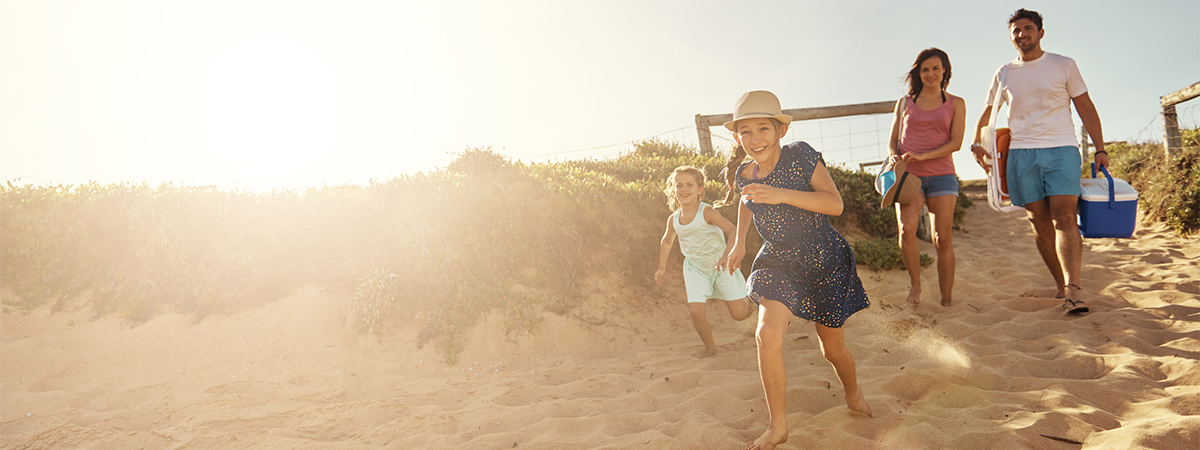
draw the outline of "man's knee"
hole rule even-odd
[[[1049,213],[1056,224],[1068,222],[1073,224],[1077,222],[1077,215],[1078,197],[1062,195],[1063,196],[1051,196],[1049,199]]]

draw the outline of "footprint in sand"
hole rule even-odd
[[[1139,259],[1141,261],[1150,264],[1167,264],[1175,262],[1173,259],[1164,255],[1158,254],[1148,254]]]

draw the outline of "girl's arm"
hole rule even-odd
[[[753,220],[753,214],[743,202],[739,201],[739,206],[737,222],[737,233],[732,245],[727,244],[728,253],[718,262],[718,268],[723,269],[727,268],[730,274],[741,268],[743,258],[746,252],[746,238],[748,233],[748,229]]]
[[[825,167],[824,162],[818,162],[810,180],[814,192],[800,191],[777,188],[763,184],[751,184],[742,189],[742,195],[747,199],[756,203],[771,204],[787,204],[814,212],[831,216],[839,216],[843,210],[843,202],[837,188]],[[741,218],[739,212],[739,228]]]
[[[733,247],[735,241],[737,228],[730,222],[719,212],[710,206],[704,209],[704,218],[707,223],[718,227],[724,232],[726,245],[722,255],[727,255]],[[720,270],[724,269],[722,258],[717,265],[717,269]]]
[[[912,153],[905,155],[906,160],[910,159],[920,161],[928,160],[938,158],[949,155],[961,148],[965,130],[965,101],[960,97],[955,97],[954,102],[954,114],[952,120],[952,125],[950,139],[944,144],[931,151],[920,153]]]
[[[655,280],[658,285],[663,285],[662,279],[665,274],[667,261],[668,257],[676,236],[676,232],[673,228],[673,214],[667,217],[666,230],[660,242],[660,249],[659,268],[655,274]]]

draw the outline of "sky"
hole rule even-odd
[[[1193,0],[995,2],[929,1],[810,1],[758,2],[621,0],[584,2],[531,0],[397,1],[156,1],[110,0],[102,2],[0,0],[0,180],[20,185],[138,182],[259,190],[371,182],[443,167],[468,148],[489,148],[515,161],[536,162],[615,157],[646,137],[696,146],[695,115],[729,113],[740,93],[761,88],[777,93],[785,109],[889,101],[904,94],[903,77],[922,48],[937,47],[949,53],[954,73],[948,91],[966,100],[968,129],[978,119],[992,73],[1017,55],[1008,39],[1007,18],[1017,8],[1037,9],[1045,17],[1043,49],[1075,58],[1099,112],[1106,141],[1163,139],[1159,97],[1200,80],[1200,2]],[[878,159],[885,152],[890,116],[880,115],[796,123],[786,140],[808,140],[832,163],[852,165]],[[961,179],[979,179],[985,176],[964,149],[954,155]],[[1200,99],[1178,105],[1181,122],[1196,127]],[[714,146],[729,149],[728,131],[714,126]]]

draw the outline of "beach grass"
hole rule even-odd
[[[515,162],[487,148],[465,150],[444,169],[367,183],[261,193],[211,187],[151,186],[133,183],[36,186],[0,186],[0,280],[18,296],[3,304],[5,312],[27,312],[49,301],[56,309],[66,299],[87,297],[94,318],[116,314],[133,327],[165,312],[190,314],[195,322],[213,314],[230,314],[280,299],[302,286],[316,284],[341,301],[360,333],[382,333],[397,319],[425,321],[417,344],[434,343],[452,364],[462,347],[463,331],[489,312],[501,311],[508,333],[535,329],[541,320],[538,310],[567,315],[584,300],[578,288],[585,276],[609,272],[631,287],[651,287],[657,264],[658,241],[669,212],[662,189],[667,175],[678,165],[693,165],[706,172],[705,199],[716,204],[726,191],[717,176],[726,163],[726,155],[702,155],[693,147],[651,139],[635,144],[632,150],[612,159],[537,163]],[[1147,218],[1166,222],[1184,234],[1196,231],[1196,203],[1200,193],[1195,129],[1186,132],[1189,148],[1175,159],[1156,158],[1154,146],[1111,146],[1117,173],[1139,188]],[[829,167],[844,200],[845,212],[832,223],[855,243],[860,262],[882,269],[900,269],[893,209],[880,209],[872,173]],[[955,224],[964,216],[970,200],[961,195]],[[720,208],[729,217],[734,208]]]

